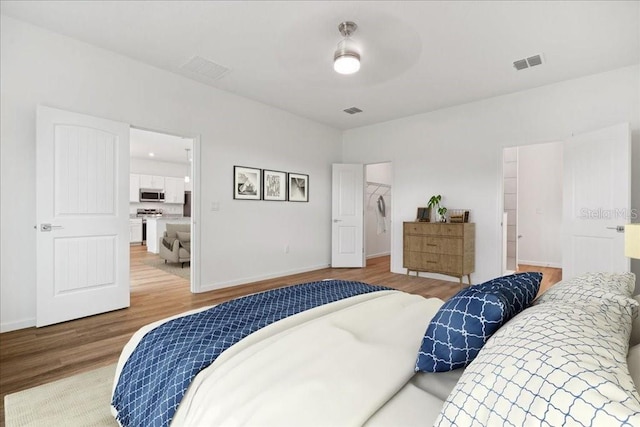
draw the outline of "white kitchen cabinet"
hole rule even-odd
[[[165,203],[184,204],[184,178],[165,177]]]
[[[151,175],[144,175],[140,174],[140,188],[144,189],[165,190],[165,177],[161,176]]]
[[[142,218],[130,218],[129,221],[130,239],[130,243],[141,243],[142,241]]]
[[[130,202],[135,203],[139,202],[140,180],[140,175],[136,174],[130,174]]]

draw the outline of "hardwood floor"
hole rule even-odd
[[[4,425],[4,395],[111,364],[116,362],[122,348],[134,332],[145,324],[191,309],[222,302],[239,296],[287,285],[331,278],[362,281],[370,284],[383,285],[428,297],[449,298],[459,290],[459,283],[390,273],[389,256],[369,260],[367,267],[362,269],[325,269],[198,294],[189,293],[189,281],[144,264],[143,260],[156,256],[147,252],[145,246],[131,246],[131,307],[125,309],[41,328],[31,328],[0,334],[0,425]]]

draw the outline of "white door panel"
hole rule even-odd
[[[113,310],[129,306],[129,223],[128,219],[129,187],[129,125],[46,107],[38,107],[37,126],[37,256],[37,326],[43,326]]]
[[[629,261],[624,255],[624,234],[616,231],[615,227],[628,223],[630,218],[630,131],[627,123],[572,137],[564,143],[563,162],[563,276],[568,278],[591,271],[628,272],[630,267]]]
[[[332,267],[364,267],[364,220],[363,209],[364,187],[364,166],[360,164],[334,164],[332,176]]]

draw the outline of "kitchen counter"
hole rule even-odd
[[[159,245],[166,229],[166,224],[171,223],[184,224],[191,223],[191,218],[175,215],[163,215],[161,216],[150,216],[146,218],[146,237],[147,251],[157,254],[159,253]]]

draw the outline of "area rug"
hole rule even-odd
[[[142,260],[143,263],[152,267],[162,270],[166,272],[183,278],[190,281],[190,266],[187,262],[182,269],[180,263],[165,263],[163,259],[159,258],[153,258],[151,259]]]
[[[33,426],[119,426],[110,412],[110,400],[116,364],[83,373],[5,396],[5,421],[6,427]]]

